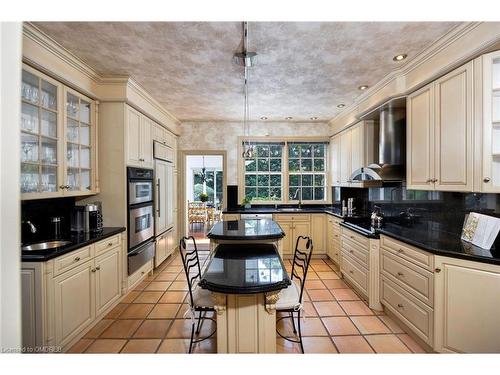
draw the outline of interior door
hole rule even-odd
[[[154,176],[155,192],[155,235],[157,236],[161,234],[168,229],[167,222],[167,206],[168,204],[167,199],[168,169],[168,163],[164,161],[160,160],[155,160]]]
[[[441,191],[472,191],[473,185],[473,121],[472,106],[473,88],[472,61],[435,81],[435,161],[435,189]]]
[[[433,181],[434,177],[434,137],[433,133],[434,125],[434,85],[430,84],[408,96],[407,103],[407,189],[434,190],[434,185]]]

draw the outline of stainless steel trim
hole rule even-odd
[[[153,200],[153,182],[151,181],[129,181],[129,205],[130,205],[147,202]],[[144,185],[149,190],[147,196],[141,197],[137,197],[136,194],[136,188],[141,185]]]
[[[137,208],[130,208],[129,215],[129,248],[132,248],[137,245],[153,237],[154,235],[154,225],[153,204]],[[145,229],[136,232],[136,219],[142,216],[149,216],[149,226]]]
[[[159,219],[161,216],[161,181],[158,177],[157,182],[157,202],[158,208],[157,210]]]

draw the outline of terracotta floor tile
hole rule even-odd
[[[319,315],[311,302],[303,302],[303,311],[306,317],[315,317]]]
[[[97,339],[86,349],[85,353],[119,353],[122,348],[126,344],[127,340],[119,339]]]
[[[338,279],[340,278],[335,272],[331,271],[319,271],[321,272],[317,272],[318,277],[323,280],[329,280]]]
[[[160,298],[159,303],[182,303],[187,294],[186,292],[182,291],[166,291],[163,296]]]
[[[310,262],[310,264],[321,265],[326,264],[326,259],[318,258],[312,258]]]
[[[304,351],[306,354],[331,353],[337,353],[337,351],[330,338],[331,337],[303,337],[303,341]]]
[[[421,347],[416,341],[407,334],[397,334],[396,336],[414,353],[426,353],[426,350]]]
[[[177,277],[176,276],[175,281],[184,281],[184,282],[186,281],[186,277],[184,272],[180,272],[182,273],[179,273]],[[195,274],[191,275],[194,276],[194,275]]]
[[[216,354],[217,352],[217,344],[216,339],[211,338],[200,342],[193,345],[193,353],[202,354]]]
[[[329,272],[333,270],[325,263],[321,264],[311,264],[310,267],[316,272]]]
[[[311,280],[307,279],[305,283],[305,287],[307,290],[322,289],[326,289],[326,287],[321,280]]]
[[[177,311],[179,310],[180,304],[156,304],[147,318],[150,319],[170,319],[175,318]]]
[[[319,276],[314,271],[310,270],[309,270],[307,274],[307,280],[318,280],[319,278]]]
[[[164,340],[163,340],[160,346],[157,351],[157,353],[186,353],[188,352],[190,340],[188,339],[166,339]]]
[[[389,329],[378,317],[374,316],[352,316],[351,319],[361,333],[362,334],[373,334],[392,333]]]
[[[135,303],[157,303],[163,294],[163,292],[159,291],[160,292],[154,291],[144,291],[132,302]]]
[[[149,353],[155,353],[157,349],[161,342],[161,339],[130,339],[120,353],[130,353],[128,354],[136,353],[140,353],[144,354]]]
[[[323,290],[320,289],[316,290],[308,290],[307,292],[311,301],[332,301],[335,299],[334,298],[330,292],[326,289]]]
[[[386,315],[382,315],[384,316],[379,316],[379,317],[389,328],[393,333],[405,333],[403,329],[392,319],[388,316]]]
[[[323,282],[328,289],[349,288],[348,286],[343,280],[339,280],[335,279],[336,280],[324,280]]]
[[[153,281],[144,289],[147,291],[166,291],[169,287],[171,284],[171,282],[169,281]]]
[[[163,272],[161,272],[155,279],[155,281],[172,281],[176,279],[177,275],[177,273]]]
[[[135,338],[156,338],[163,339],[166,335],[169,327],[171,323],[171,320],[165,320],[155,319],[153,320],[144,320],[140,327],[137,330],[133,336]]]
[[[154,304],[131,304],[120,314],[119,319],[144,319],[150,313],[154,306]]]
[[[359,296],[351,289],[346,288],[344,289],[332,289],[331,292],[338,301],[355,301],[360,300]]]
[[[334,301],[316,301],[318,302],[313,302],[315,308],[319,315],[319,316],[323,317],[332,316],[345,316],[344,312],[338,303]]]
[[[336,336],[332,338],[336,346],[340,353],[374,353],[374,352],[365,339],[361,336]]]
[[[115,321],[112,319],[103,319],[97,323],[84,337],[85,338],[98,338],[104,330],[105,330]]]
[[[141,292],[139,291],[130,291],[121,301],[121,303],[132,303],[132,302],[135,298],[141,294]]]
[[[175,319],[172,324],[167,334],[167,338],[189,338],[191,334],[191,327],[192,327],[190,319]],[[199,336],[202,337],[208,336],[214,328],[213,322],[207,319],[203,324]]]
[[[104,318],[105,319],[115,319],[130,305],[120,303],[111,310]]]
[[[78,353],[82,353],[95,341],[92,339],[87,339],[83,338],[76,342],[66,353],[74,353],[74,354]]]
[[[319,318],[307,318],[301,321],[302,331],[302,336],[326,336],[328,335],[326,330],[324,326]]]
[[[350,315],[374,315],[373,311],[363,302],[361,301],[340,301],[339,303],[347,314]]]
[[[411,351],[405,346],[401,340],[399,340],[397,336],[390,334],[392,335],[371,335],[365,336],[366,341],[367,340],[377,353],[411,353]]]
[[[293,328],[291,318],[289,318],[289,314],[287,313],[283,313],[283,315],[286,315],[286,318],[278,321],[276,326],[278,331],[280,332],[280,334],[286,337],[292,337],[296,335],[293,332]]]
[[[177,265],[169,264],[165,269],[166,272],[178,272],[183,271],[183,266],[181,265]]]
[[[284,354],[300,354],[301,352],[299,344],[293,343],[286,340],[282,338],[278,338],[277,341],[276,348],[277,346],[277,353]]]
[[[169,286],[168,290],[171,291],[189,291],[187,283],[184,281],[175,281]]]
[[[356,327],[351,321],[348,317],[326,317],[321,319],[322,320],[331,336],[351,335],[355,335],[360,334]]]
[[[184,315],[189,308],[189,304],[182,304],[176,315],[176,319],[177,318],[181,319],[184,318]],[[198,313],[196,313],[196,316],[198,316]]]
[[[139,283],[134,289],[134,291],[141,291],[145,289],[149,284],[149,282],[143,281]]]
[[[142,322],[141,320],[131,319],[123,320],[117,320],[112,323],[106,330],[104,330],[100,336],[100,338],[109,338],[107,339],[116,338],[127,338],[132,337],[134,333],[141,324]]]

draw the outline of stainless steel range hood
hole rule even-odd
[[[363,118],[378,118],[379,134],[378,145],[372,145],[378,149],[378,163],[369,165],[365,167],[360,168],[353,172],[350,178],[352,187],[358,187],[382,186],[386,182],[398,182],[405,179],[406,152],[406,110],[405,106],[406,102],[405,98],[398,98],[387,103]]]

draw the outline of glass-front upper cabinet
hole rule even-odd
[[[83,95],[65,86],[61,83],[24,64],[22,73],[21,96],[21,175],[20,187],[23,199],[35,199],[74,195],[83,195],[96,193],[95,126],[95,102]]]

